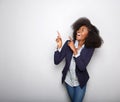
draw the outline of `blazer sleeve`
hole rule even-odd
[[[89,63],[94,51],[94,48],[83,48],[83,49],[80,54],[80,56],[76,57],[74,57],[76,63],[76,67],[81,71],[85,71],[86,69],[86,67],[88,64]]]
[[[56,65],[60,63],[64,58],[66,54],[67,42],[69,41],[66,41],[61,50],[62,51],[58,51],[58,50],[54,52],[54,64],[56,64]]]

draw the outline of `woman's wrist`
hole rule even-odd
[[[60,49],[62,47],[59,45],[57,45],[57,49]]]

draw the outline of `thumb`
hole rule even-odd
[[[72,37],[70,36],[69,35],[69,40],[72,41],[73,41]]]

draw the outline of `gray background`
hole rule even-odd
[[[84,16],[89,18],[93,24],[94,24],[99,28],[101,36],[104,40],[104,44],[100,49],[96,49],[95,53],[91,60],[90,64],[88,66],[88,70],[90,75],[90,79],[87,86],[87,91],[83,102],[120,102],[120,77],[119,79],[120,73],[120,45],[119,47],[120,39],[120,11],[120,1],[118,0],[57,0],[0,0],[0,102],[70,102],[64,87],[61,83],[61,71],[64,65],[64,61],[58,66],[54,65],[53,58],[54,53],[56,45],[55,40],[57,35],[56,31],[59,30],[63,39],[63,43],[72,33],[71,24],[80,17]]]

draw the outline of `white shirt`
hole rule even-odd
[[[78,78],[77,78],[75,70],[76,66],[75,60],[74,60],[73,55],[72,57],[69,70],[68,70],[65,81],[67,84],[73,87],[74,86],[79,86],[80,83],[78,82]],[[78,50],[78,54],[74,56],[74,57],[78,57],[79,56],[81,51],[84,46],[84,45]],[[75,44],[76,49],[78,46],[78,42],[76,39]]]

